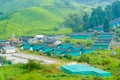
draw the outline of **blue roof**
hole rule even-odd
[[[61,67],[62,70],[68,73],[75,74],[88,75],[102,76],[107,77],[111,76],[111,73],[106,71],[104,71],[98,68],[96,68],[86,64],[76,64],[72,65],[65,65]]]

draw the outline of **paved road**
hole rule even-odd
[[[38,61],[42,61],[42,63],[47,64],[55,64],[57,61],[53,59],[50,58],[37,55],[29,54],[20,53],[17,53],[13,54],[0,54],[0,56],[4,56],[5,57],[9,60],[12,60],[13,63],[21,63],[19,62],[23,63],[27,63],[28,61],[28,59],[30,59]]]

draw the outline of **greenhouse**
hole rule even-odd
[[[66,49],[58,48],[54,50],[54,52],[56,55],[67,54],[65,53],[69,50]]]
[[[29,49],[34,45],[28,44],[26,44],[22,46],[21,49],[27,50],[31,50]]]
[[[79,34],[71,34],[70,37],[72,39],[92,39],[93,35],[92,33],[81,33]]]
[[[110,50],[110,44],[108,43],[96,43],[91,47],[94,48],[95,50],[98,49]]]
[[[77,51],[68,51],[67,54],[69,54],[75,57],[76,56],[80,56],[81,52],[80,50],[75,50]]]
[[[65,49],[71,48],[75,45],[73,44],[61,44],[57,46],[59,47],[57,48],[67,48]]]
[[[73,47],[69,50],[83,50],[84,48],[84,46],[76,47],[77,46]]]
[[[95,49],[90,48],[86,48],[82,50],[82,54],[87,54],[91,53],[95,51]]]
[[[111,73],[106,71],[104,71],[98,68],[96,68],[86,64],[73,64],[69,65],[65,65],[61,67],[61,71],[62,70],[67,73],[70,74],[77,74],[91,76],[96,76],[107,77],[111,76]]]
[[[45,47],[44,45],[42,45],[36,44],[32,46],[31,49],[31,50],[36,51],[38,51]]]

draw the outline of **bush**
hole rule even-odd
[[[66,57],[68,59],[72,59],[72,55],[71,54],[67,54]]]
[[[78,62],[85,62],[89,63],[89,57],[87,55],[83,54],[79,56],[81,57],[78,58]]]
[[[39,69],[43,68],[42,67],[40,63],[36,62],[33,60],[29,60],[27,64],[23,64],[19,65],[19,67],[27,70],[27,71],[31,71]]]

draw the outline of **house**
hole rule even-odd
[[[52,44],[57,40],[53,39],[44,39],[43,43],[50,44]]]
[[[2,54],[7,53],[5,54],[12,53],[16,53],[17,50],[18,49],[12,46],[5,46],[7,47],[2,47],[0,51]]]
[[[92,39],[93,35],[93,33],[74,33],[70,35],[70,38],[73,39]]]
[[[68,64],[70,65],[65,65],[61,67],[61,70],[69,74],[73,74],[76,75],[74,74],[81,75],[86,76],[84,75],[89,76],[93,76],[106,77],[110,77],[112,75],[111,72],[104,71],[98,68],[96,68],[87,64]]]
[[[63,41],[57,40],[55,41],[54,41],[52,45],[57,46],[63,43],[61,42]]]
[[[46,38],[48,37],[45,35],[35,35],[35,38],[39,40]]]
[[[5,46],[9,46],[10,45],[10,41],[5,39],[4,40],[0,40],[0,44],[4,45]]]
[[[28,40],[35,37],[32,36],[22,36],[18,39],[23,42],[25,41],[29,41]]]
[[[28,38],[28,43],[37,43],[39,41],[35,38],[30,38],[29,40]]]

